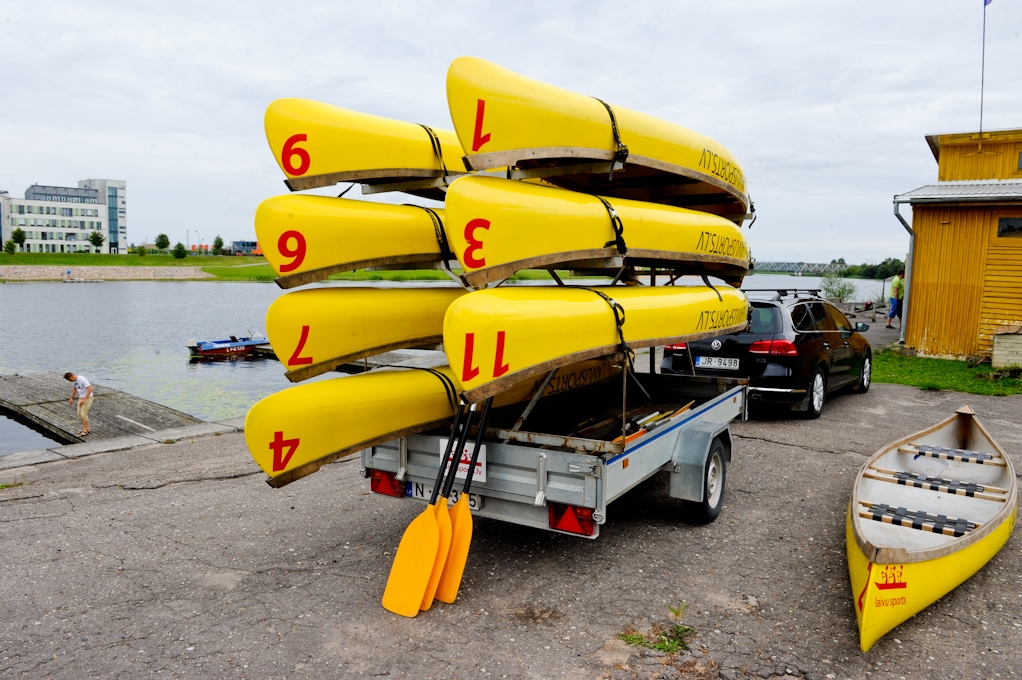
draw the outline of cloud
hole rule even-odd
[[[759,218],[749,237],[755,257],[766,260],[876,260],[905,254],[908,238],[891,214],[891,196],[935,180],[936,167],[922,135],[977,128],[982,4],[945,0],[920,0],[892,3],[785,1],[686,2],[454,2],[270,3],[7,3],[0,7],[0,59],[5,66],[0,111],[0,186],[18,194],[33,182],[71,185],[88,176],[128,180],[130,240],[140,241],[162,231],[183,242],[185,228],[231,239],[252,238],[252,215],[260,200],[285,190],[261,129],[266,104],[279,97],[308,97],[379,115],[450,128],[443,85],[448,64],[463,53],[483,57],[535,78],[662,117],[710,135],[730,148],[744,165]],[[1022,96],[1017,73],[1022,7],[1005,1],[988,7],[986,128],[1021,127]],[[372,199],[407,201],[403,195]]]

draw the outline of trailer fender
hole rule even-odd
[[[727,463],[731,461],[731,437],[728,423],[709,422],[695,422],[686,427],[683,434],[679,437],[672,457],[669,495],[674,498],[698,502],[703,501],[704,469],[713,439],[719,437],[725,446]]]

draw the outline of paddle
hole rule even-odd
[[[479,452],[486,427],[493,398],[486,399],[464,485],[458,500],[450,510],[452,526],[452,536],[447,558],[436,592],[435,597],[445,603],[453,603],[457,596],[462,579],[471,541],[473,529],[473,521],[469,507],[469,494]]]
[[[435,505],[448,460],[454,447],[454,441],[458,426],[466,407],[462,403],[458,409],[447,448],[442,459],[429,505],[417,518],[410,523],[403,535],[394,559],[382,602],[384,608],[394,613],[413,618],[418,613],[439,548],[440,532],[437,522]],[[468,432],[467,425],[462,435]]]
[[[448,508],[448,500],[459,465],[471,424],[472,416],[476,409],[476,404],[472,404],[452,455],[445,454],[441,469],[447,469],[445,483],[437,485],[444,487],[435,506],[435,510],[439,532],[439,543],[426,588],[419,607],[421,611],[426,611],[431,607],[442,572],[447,559],[452,537],[452,523]],[[453,429],[448,444],[448,453],[455,438]],[[435,486],[432,497],[437,499],[437,491]]]

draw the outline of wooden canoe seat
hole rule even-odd
[[[982,524],[959,518],[953,518],[938,514],[933,514],[901,507],[894,507],[880,503],[867,503],[860,501],[860,505],[868,509],[859,511],[859,516],[868,519],[914,529],[956,537],[962,536],[978,528]]]
[[[909,454],[922,455],[928,457],[960,462],[991,465],[1006,466],[1002,457],[983,452],[927,445],[907,445],[899,447],[900,452]]]
[[[864,476],[871,479],[934,491],[1003,502],[1007,501],[1006,491],[998,487],[994,487],[958,480],[952,480],[904,471],[890,470],[871,466],[865,471]]]

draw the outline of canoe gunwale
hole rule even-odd
[[[393,431],[362,441],[303,464],[276,476],[267,478],[266,483],[274,488],[280,488],[318,471],[322,466],[336,461],[347,456],[394,439],[411,435],[439,427],[449,423],[453,420],[453,412],[451,416]]]
[[[559,264],[570,265],[575,262],[579,261],[614,258],[620,255],[615,247],[560,252],[531,257],[463,273],[462,278],[466,283],[474,288],[480,288],[492,282],[506,279],[518,271],[528,269],[550,269]],[[622,264],[627,265],[629,260],[642,260],[642,266],[646,266],[646,262],[695,263],[706,263],[727,265],[741,271],[743,276],[748,274],[749,260],[710,254],[633,248],[629,248]],[[669,265],[658,269],[672,269]]]
[[[372,258],[341,263],[289,275],[279,276],[275,279],[275,283],[282,289],[289,289],[323,280],[336,273],[348,272],[373,267],[377,267],[395,264],[429,263],[434,264],[441,261],[439,251],[428,253],[416,253]]]
[[[615,355],[621,353],[621,345],[616,343],[577,352],[530,366],[508,374],[475,388],[463,391],[462,396],[472,404],[498,394],[518,382],[563,366],[582,361]],[[737,332],[747,327],[747,323],[700,333],[631,341],[626,343],[630,349],[635,349],[684,342],[691,342]]]
[[[358,183],[378,183],[390,180],[435,179],[443,177],[443,171],[435,168],[385,168],[381,169],[369,169],[335,172],[316,175],[289,177],[283,181],[292,192],[329,186],[339,183],[347,182]],[[456,171],[448,171],[447,176],[452,177],[468,174]]]
[[[867,460],[860,469],[856,477],[848,507],[848,513],[851,520],[853,537],[859,549],[869,562],[880,564],[900,564],[929,561],[955,553],[986,538],[1005,522],[1012,518],[1017,505],[1017,481],[1012,463],[1003,450],[973,414],[964,413],[960,411],[933,426],[885,446]],[[864,538],[860,532],[860,522],[866,521],[859,517],[853,508],[859,497],[859,486],[867,470],[882,456],[919,437],[953,425],[960,418],[972,418],[980,432],[990,441],[993,447],[1007,463],[1007,471],[1012,481],[1006,500],[997,514],[977,529],[942,546],[923,550],[910,551],[902,548],[875,546]]]
[[[481,171],[504,167],[513,168],[521,161],[573,158],[588,160],[614,161],[616,151],[583,147],[536,147],[538,148],[516,149],[463,156],[463,161],[466,167],[473,171]],[[729,184],[711,175],[661,160],[648,157],[630,154],[625,162],[626,168],[628,164],[641,166],[667,174],[689,178],[709,185],[729,195],[743,206],[746,213],[749,209],[750,202],[746,194]],[[605,193],[607,189],[601,189],[599,193]],[[547,180],[556,185],[557,181]]]
[[[290,382],[297,383],[318,375],[331,371],[341,365],[364,358],[392,351],[425,345],[440,345],[443,341],[443,334],[437,334],[393,342],[388,344],[373,347],[357,352],[335,357],[294,370],[289,370],[285,375]]]

